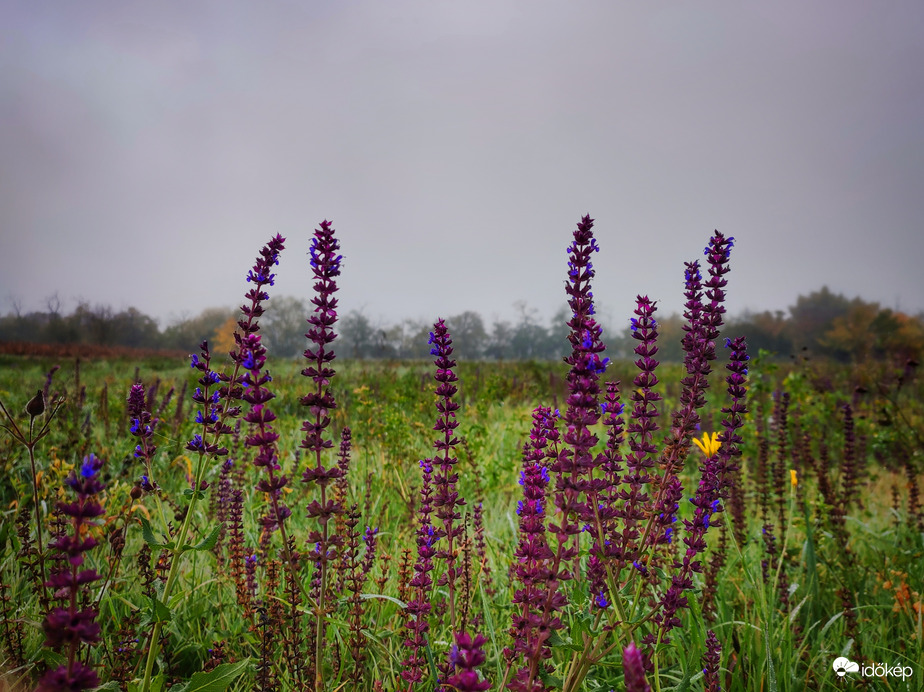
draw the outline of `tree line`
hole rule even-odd
[[[891,358],[920,360],[924,347],[924,314],[910,315],[856,298],[851,299],[824,288],[799,298],[787,311],[746,312],[728,318],[725,335],[745,335],[754,354],[760,348],[784,358],[805,351],[844,362],[859,362]],[[238,312],[225,308],[209,308],[192,317],[182,318],[161,329],[157,320],[133,308],[116,311],[108,306],[82,302],[69,314],[62,314],[58,299],[49,299],[46,311],[23,312],[17,309],[0,318],[0,341],[48,344],[88,344],[137,348],[195,351],[202,339],[209,339],[214,353],[231,350]],[[513,320],[496,318],[489,325],[478,312],[468,311],[446,317],[457,356],[470,360],[556,360],[569,352],[567,314],[564,308],[544,323],[537,311],[518,303],[518,316]],[[393,358],[428,358],[431,323],[412,319],[389,323],[355,310],[342,315],[338,325],[337,355],[359,359]],[[305,300],[289,296],[272,297],[259,324],[270,354],[281,357],[296,357],[304,349],[305,320],[311,305]],[[683,318],[675,314],[659,319],[659,358],[664,361],[682,361]],[[604,336],[609,357],[632,357],[634,344],[627,320],[622,326],[603,322]]]

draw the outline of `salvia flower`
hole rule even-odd
[[[749,412],[746,405],[747,391],[747,377],[749,356],[745,339],[741,337],[726,341],[726,345],[731,351],[729,361],[726,367],[730,374],[726,377],[727,389],[732,404],[721,409],[725,417],[722,421],[723,430],[717,438],[718,448],[717,480],[718,484],[718,497],[723,500],[730,497],[734,515],[736,519],[735,533],[740,542],[743,542],[744,515],[742,491],[738,486],[736,473],[740,469],[736,461],[741,455],[740,445],[743,440],[738,432],[744,424],[744,416]]]
[[[434,567],[433,561],[436,551],[433,545],[435,541],[435,530],[430,519],[433,509],[433,466],[431,458],[419,461],[422,472],[422,483],[420,493],[420,505],[418,509],[418,524],[416,540],[418,555],[410,585],[414,597],[408,604],[406,609],[407,617],[406,627],[408,635],[404,643],[409,653],[402,663],[401,677],[408,685],[408,690],[412,689],[413,685],[422,681],[427,664],[426,649],[428,645],[427,634],[430,628],[428,619],[432,608],[430,601],[433,580],[430,574]]]
[[[276,417],[267,404],[276,396],[266,386],[271,380],[270,374],[262,370],[266,360],[266,349],[262,346],[260,333],[250,332],[240,339],[241,352],[246,355],[241,364],[246,370],[241,381],[246,387],[241,399],[252,406],[243,419],[251,425],[251,432],[245,439],[244,444],[256,450],[253,465],[265,472],[265,476],[258,481],[257,490],[268,495],[270,507],[260,521],[265,531],[271,532],[282,527],[283,522],[291,515],[291,511],[281,500],[282,492],[288,483],[287,477],[282,473],[278,457],[277,442],[279,435],[274,429],[272,424]]]
[[[134,457],[142,460],[146,469],[145,479],[151,475],[151,465],[157,448],[153,441],[155,423],[145,401],[145,389],[143,383],[136,383],[131,386],[127,402],[127,410],[130,421],[130,433],[139,439],[134,451]]]
[[[645,668],[643,658],[640,651],[636,646],[634,642],[630,642],[628,646],[623,649],[623,665],[625,685],[626,692],[650,692],[651,689],[645,678]]]
[[[587,526],[593,542],[592,553],[600,557],[604,552],[605,525],[611,517],[610,504],[601,502],[614,481],[605,473],[594,473],[605,462],[605,455],[593,453],[599,438],[590,430],[602,416],[599,380],[610,360],[599,356],[606,348],[601,338],[602,330],[594,318],[593,296],[590,283],[595,274],[590,256],[600,250],[593,236],[593,219],[585,215],[573,233],[573,241],[569,247],[569,269],[566,291],[572,316],[568,323],[571,354],[564,360],[570,367],[567,379],[569,393],[564,419],[567,426],[562,435],[562,448],[550,468],[555,474],[555,494],[552,500],[559,511],[559,522],[549,527],[558,537],[561,555],[572,563],[572,573],[579,571],[579,533]],[[600,586],[599,569],[592,584],[595,589]]]
[[[706,651],[703,657],[704,688],[706,692],[721,692],[721,686],[719,680],[719,672],[721,657],[721,646],[713,630],[708,630],[706,641]]]
[[[687,535],[683,540],[687,547],[682,561],[675,561],[676,572],[672,577],[670,586],[660,601],[660,609],[654,620],[659,625],[660,633],[657,641],[667,643],[670,630],[682,624],[676,613],[689,604],[684,592],[693,587],[692,573],[702,573],[702,564],[696,557],[706,549],[705,535],[710,525],[710,519],[719,507],[717,468],[717,456],[713,455],[707,458],[701,467],[702,475],[695,496],[689,500],[696,507],[693,519],[683,521]]]
[[[655,464],[654,455],[658,452],[653,440],[653,435],[659,428],[657,421],[658,412],[657,403],[663,398],[654,389],[658,382],[656,371],[659,362],[654,357],[659,350],[656,344],[658,334],[654,324],[655,303],[646,296],[638,296],[636,310],[639,327],[631,336],[640,343],[634,348],[638,359],[634,362],[639,371],[633,381],[634,389],[630,396],[633,406],[627,428],[630,452],[625,456],[626,472],[622,479],[622,488],[619,492],[619,498],[623,501],[617,512],[622,524],[622,534],[611,537],[615,554],[624,565],[637,560],[641,547],[641,533],[639,526],[646,515],[646,506],[652,502],[647,490],[653,479],[650,474]]]
[[[457,363],[451,357],[453,351],[451,336],[444,322],[441,318],[434,325],[429,341],[433,346],[431,354],[437,357],[434,362],[436,369],[435,378],[438,383],[436,393],[439,398],[436,405],[438,416],[433,428],[439,435],[433,444],[437,454],[433,460],[435,472],[433,483],[435,491],[433,502],[437,518],[441,520],[441,526],[436,529],[436,540],[447,539],[437,552],[436,557],[444,562],[446,569],[436,584],[448,586],[450,625],[455,630],[455,584],[458,573],[456,562],[458,542],[464,529],[459,508],[467,504],[457,490],[459,475],[455,470],[457,459],[454,455],[454,449],[460,443],[454,432],[459,425],[456,415],[460,405],[453,398],[457,391],[455,384],[458,380],[452,369]]]
[[[520,476],[524,499],[520,503],[519,544],[514,554],[513,577],[520,585],[513,595],[513,615],[510,633],[514,641],[513,649],[507,652],[507,660],[513,660],[516,655],[544,659],[551,657],[551,652],[541,639],[539,629],[543,619],[543,608],[548,597],[547,582],[555,576],[552,567],[553,554],[546,541],[544,518],[544,503],[546,491],[550,479],[546,468],[535,463],[527,466]]]
[[[237,414],[238,409],[221,410],[216,402],[220,400],[223,390],[227,396],[228,388],[217,386],[223,381],[232,379],[226,375],[222,375],[211,368],[211,354],[207,341],[201,341],[200,346],[200,355],[191,355],[191,367],[201,373],[197,380],[198,385],[192,397],[193,401],[203,406],[203,410],[198,411],[196,418],[201,427],[201,432],[195,434],[186,444],[186,450],[205,457],[227,456],[228,450],[217,443],[218,436],[230,433],[232,429],[222,421],[223,415]]]
[[[445,685],[450,689],[460,692],[483,692],[491,688],[490,680],[480,680],[477,668],[485,662],[486,658],[482,648],[488,639],[479,633],[473,638],[466,632],[456,634],[456,643],[451,649],[449,661],[454,671],[445,681]]]
[[[336,371],[330,365],[336,356],[330,345],[338,337],[333,328],[337,320],[337,300],[334,296],[338,289],[335,279],[340,273],[342,258],[331,222],[324,220],[315,231],[310,246],[310,263],[314,277],[314,295],[311,300],[314,310],[307,320],[310,326],[306,334],[309,344],[303,355],[309,363],[300,373],[311,380],[313,387],[299,402],[308,409],[308,414],[301,427],[304,436],[300,444],[308,459],[308,465],[302,476],[302,483],[315,484],[320,494],[307,506],[307,516],[318,521],[318,528],[309,532],[307,543],[315,546],[317,570],[314,579],[317,586],[317,598],[314,609],[315,627],[315,688],[323,688],[323,671],[322,658],[326,611],[324,603],[328,589],[328,568],[330,560],[336,560],[342,539],[332,529],[330,520],[345,512],[343,504],[328,496],[328,487],[345,473],[337,464],[325,467],[324,452],[333,448],[333,439],[329,429],[337,404],[330,385]]]
[[[87,529],[105,512],[95,497],[104,487],[98,476],[103,462],[92,454],[84,458],[79,471],[73,470],[65,482],[77,495],[76,502],[58,502],[58,511],[71,518],[72,533],[59,536],[48,546],[61,554],[60,568],[52,572],[46,585],[53,589],[55,598],[64,601],[65,605],[54,608],[47,616],[43,626],[46,637],[45,645],[66,653],[66,663],[47,673],[40,682],[38,689],[46,692],[89,689],[99,686],[99,679],[93,670],[77,658],[81,647],[95,645],[99,640],[100,627],[96,620],[98,613],[93,607],[81,608],[79,594],[81,587],[102,578],[94,569],[83,569],[85,553],[97,545],[97,540],[87,535]]]
[[[709,268],[709,278],[703,286],[699,261],[686,263],[684,316],[687,321],[683,328],[686,333],[682,340],[684,352],[684,363],[687,374],[681,381],[680,408],[672,415],[672,425],[661,456],[661,463],[668,473],[677,473],[682,469],[692,436],[699,423],[699,409],[705,405],[705,392],[708,387],[708,376],[711,371],[711,362],[716,358],[715,345],[723,321],[726,280],[724,276],[729,270],[730,249],[733,245],[733,239],[715,231],[705,251]],[[707,302],[703,300],[704,288]]]

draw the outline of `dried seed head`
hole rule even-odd
[[[34,397],[26,404],[26,411],[32,419],[43,414],[45,410],[45,402],[42,390],[40,388]]]

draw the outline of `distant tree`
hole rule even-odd
[[[452,337],[454,353],[453,357],[468,360],[478,360],[484,357],[484,350],[487,344],[487,335],[482,318],[476,311],[466,311],[457,315],[447,318],[446,323]]]
[[[138,348],[156,348],[160,346],[161,337],[157,321],[133,307],[131,307],[116,314],[111,317],[112,331],[112,342],[116,345]]]
[[[568,324],[572,314],[567,306],[563,306],[554,313],[547,328],[543,353],[543,357],[550,360],[561,360],[569,354],[571,349],[568,339],[570,332]],[[610,344],[606,341],[609,353]]]
[[[309,327],[307,320],[311,311],[306,301],[290,296],[273,296],[266,306],[266,311],[259,321],[261,331],[269,354],[276,357],[292,358],[301,354],[307,346],[305,334]]]
[[[788,328],[788,337],[795,348],[824,349],[819,341],[830,328],[834,320],[847,314],[851,306],[851,301],[842,295],[832,293],[826,285],[819,291],[814,292],[806,296],[799,296],[795,305],[789,308],[790,316]]]
[[[530,360],[548,357],[550,348],[548,330],[538,322],[538,313],[536,309],[528,306],[524,301],[515,302],[515,307],[519,313],[519,318],[510,335],[510,346],[512,351],[511,358],[522,360]]]
[[[495,320],[492,326],[491,332],[485,352],[485,356],[498,360],[506,360],[516,358],[513,347],[513,337],[514,331],[509,321]]]
[[[374,328],[371,321],[362,311],[352,310],[341,318],[339,325],[339,331],[338,351],[344,357],[349,358],[364,359],[370,357],[372,353],[373,336]]]
[[[237,350],[237,344],[234,337],[235,332],[238,328],[236,316],[229,316],[222,324],[218,326],[209,340],[210,350],[215,356],[223,357],[232,351]]]
[[[880,344],[886,355],[901,360],[914,360],[920,363],[924,355],[924,314],[913,316],[885,309],[880,316],[884,321],[888,321],[887,325],[874,324],[873,328],[882,334]]]
[[[217,329],[230,318],[237,319],[238,311],[230,309],[213,307],[205,309],[195,317],[180,319],[169,326],[163,331],[162,342],[166,348],[185,350],[193,354],[197,349],[202,340],[211,340]]]
[[[867,303],[856,297],[845,315],[836,318],[820,340],[821,345],[828,350],[829,355],[844,361],[851,360],[858,363],[873,359],[894,358],[901,360],[909,358],[919,358],[924,344],[924,323],[889,309],[881,309],[877,303]]]
[[[780,355],[786,355],[794,351],[790,340],[788,322],[783,311],[778,310],[774,312],[766,311],[757,313],[748,311],[737,317],[728,320],[728,324],[724,331],[729,335],[741,335],[746,336],[750,352],[757,353],[761,350]]]
[[[398,357],[415,359],[430,358],[430,347],[428,343],[429,333],[432,329],[432,324],[422,320],[409,320],[404,321],[401,325],[392,328],[399,340],[393,342],[397,346],[396,350]]]

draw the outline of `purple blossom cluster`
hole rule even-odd
[[[433,470],[432,459],[420,460],[422,475],[418,513],[418,526],[416,531],[417,559],[413,568],[414,574],[410,582],[413,598],[407,605],[406,610],[408,636],[404,643],[410,654],[402,662],[401,678],[408,684],[406,691],[411,692],[415,684],[423,680],[427,664],[426,651],[429,628],[429,616],[432,609],[430,599],[433,583],[431,573],[434,568],[433,560],[436,554],[435,543],[435,530],[431,522],[431,515],[433,511]]]
[[[432,443],[437,454],[432,460],[436,472],[433,481],[435,491],[433,506],[442,526],[435,528],[434,541],[446,540],[437,550],[435,557],[445,563],[445,571],[438,579],[437,586],[448,586],[450,618],[450,627],[456,629],[455,587],[459,572],[456,563],[458,543],[464,530],[460,508],[465,506],[466,502],[460,495],[457,487],[459,475],[455,468],[457,461],[453,451],[460,442],[454,433],[459,424],[456,415],[460,405],[453,398],[457,391],[455,384],[458,380],[452,369],[457,364],[451,357],[453,351],[451,336],[444,322],[441,318],[435,323],[428,342],[432,347],[430,352],[435,358],[437,388],[435,393],[439,398],[436,404],[438,416],[433,428],[440,436]]]
[[[456,643],[451,650],[449,660],[454,671],[445,681],[446,688],[460,692],[484,692],[492,687],[490,681],[480,679],[477,669],[487,660],[482,648],[488,640],[482,635],[478,634],[473,638],[467,633],[463,632],[456,635]]]
[[[616,512],[623,530],[616,535],[609,551],[617,562],[619,568],[632,563],[638,567],[642,544],[642,523],[648,514],[647,507],[651,501],[648,489],[653,480],[652,471],[654,467],[657,448],[654,443],[654,434],[659,428],[657,421],[658,412],[657,403],[663,398],[654,389],[658,382],[656,372],[659,362],[654,356],[658,353],[657,339],[656,304],[646,296],[638,296],[632,332],[633,338],[639,342],[634,351],[638,357],[635,363],[638,373],[633,381],[634,389],[631,394],[632,409],[627,427],[629,452],[625,457],[626,470],[618,496],[622,503]],[[657,504],[661,506],[661,514],[668,505],[668,498],[662,497]]]
[[[721,692],[721,687],[719,679],[719,673],[721,658],[721,646],[713,630],[708,630],[706,641],[706,649],[703,659],[704,688],[706,692]]]
[[[328,496],[328,487],[345,473],[339,465],[324,467],[324,451],[333,448],[332,436],[328,434],[333,412],[337,406],[331,387],[331,381],[336,372],[330,365],[336,356],[330,345],[338,337],[333,328],[337,320],[337,299],[334,295],[338,289],[335,279],[339,276],[343,257],[339,253],[340,245],[330,221],[324,220],[314,232],[309,254],[314,281],[313,311],[307,320],[310,326],[306,336],[310,343],[304,352],[308,364],[300,373],[313,382],[314,388],[299,400],[309,413],[301,427],[304,436],[300,444],[308,459],[308,466],[302,476],[302,482],[316,485],[320,493],[307,507],[308,518],[317,520],[319,527],[309,532],[307,542],[311,547],[316,569],[311,588],[314,597],[315,688],[323,687],[322,650],[324,642],[327,592],[329,588],[329,564],[336,559],[343,539],[331,530],[330,520],[344,513],[344,506],[332,496]]]
[[[288,485],[288,478],[282,473],[278,457],[277,443],[279,436],[272,424],[277,418],[267,404],[276,396],[266,385],[272,381],[272,376],[263,370],[266,360],[266,352],[256,319],[262,315],[264,310],[262,303],[270,298],[263,287],[274,284],[275,276],[271,271],[271,267],[278,264],[279,253],[284,249],[284,239],[278,234],[263,248],[246,280],[255,284],[245,296],[252,302],[240,307],[244,316],[238,323],[242,333],[234,332],[238,350],[231,355],[245,372],[240,379],[243,390],[241,397],[251,408],[243,418],[251,427],[251,433],[245,437],[244,445],[256,450],[253,465],[264,471],[266,475],[258,481],[256,489],[269,497],[270,505],[269,511],[260,520],[264,532],[270,532],[282,528],[283,522],[291,515],[291,511],[281,500],[282,491]]]
[[[601,339],[602,330],[594,318],[595,313],[591,281],[595,275],[591,258],[599,249],[593,234],[593,219],[584,215],[573,234],[573,241],[568,247],[569,267],[566,291],[572,316],[568,323],[570,329],[569,340],[573,352],[564,360],[570,367],[567,379],[569,392],[564,420],[567,427],[562,436],[562,448],[551,467],[555,475],[555,504],[561,512],[561,523],[553,527],[567,554],[564,559],[572,561],[577,571],[578,539],[582,526],[590,526],[597,551],[601,550],[603,535],[599,513],[600,496],[609,486],[606,476],[592,477],[604,458],[592,452],[599,439],[591,430],[601,417],[599,380],[610,360],[599,356],[606,349]]]
[[[716,231],[704,251],[707,260],[709,277],[704,286],[699,261],[687,262],[685,270],[684,336],[682,341],[686,374],[681,381],[680,407],[673,415],[671,428],[661,460],[669,472],[676,473],[681,470],[700,419],[698,412],[705,404],[705,392],[708,387],[708,377],[711,371],[711,363],[716,357],[716,340],[723,322],[726,280],[725,276],[729,270],[729,257],[735,240]]]
[[[136,383],[131,386],[127,402],[127,410],[130,422],[130,434],[140,439],[134,450],[134,457],[142,460],[145,466],[145,472],[142,476],[140,482],[141,489],[146,492],[152,492],[157,488],[152,478],[151,466],[157,447],[153,444],[154,422],[145,400],[145,389],[143,383]]]
[[[553,631],[562,627],[561,620],[554,614],[566,604],[566,600],[554,585],[558,580],[553,552],[547,544],[544,521],[547,508],[546,490],[550,482],[549,470],[540,463],[528,463],[521,473],[520,484],[523,489],[523,499],[518,502],[519,528],[520,539],[514,555],[515,560],[513,575],[519,585],[512,598],[513,612],[510,634],[513,639],[513,647],[504,651],[509,667],[522,660],[508,689],[517,690],[533,690],[540,665],[552,655],[547,641]],[[542,424],[540,419],[533,432]]]
[[[99,686],[99,678],[93,669],[77,658],[82,647],[95,645],[99,641],[100,627],[96,620],[98,613],[94,607],[80,607],[80,589],[102,578],[94,569],[83,569],[86,553],[98,544],[97,540],[88,534],[87,529],[105,512],[96,497],[104,487],[98,475],[104,462],[91,454],[84,458],[79,469],[72,470],[65,483],[78,497],[72,502],[59,502],[57,506],[60,513],[71,518],[72,533],[59,536],[48,546],[57,552],[60,566],[51,572],[46,585],[53,590],[53,599],[63,601],[65,605],[56,607],[48,614],[43,625],[46,638],[45,645],[65,653],[66,662],[45,674],[37,687],[42,692],[52,692],[90,689]]]

